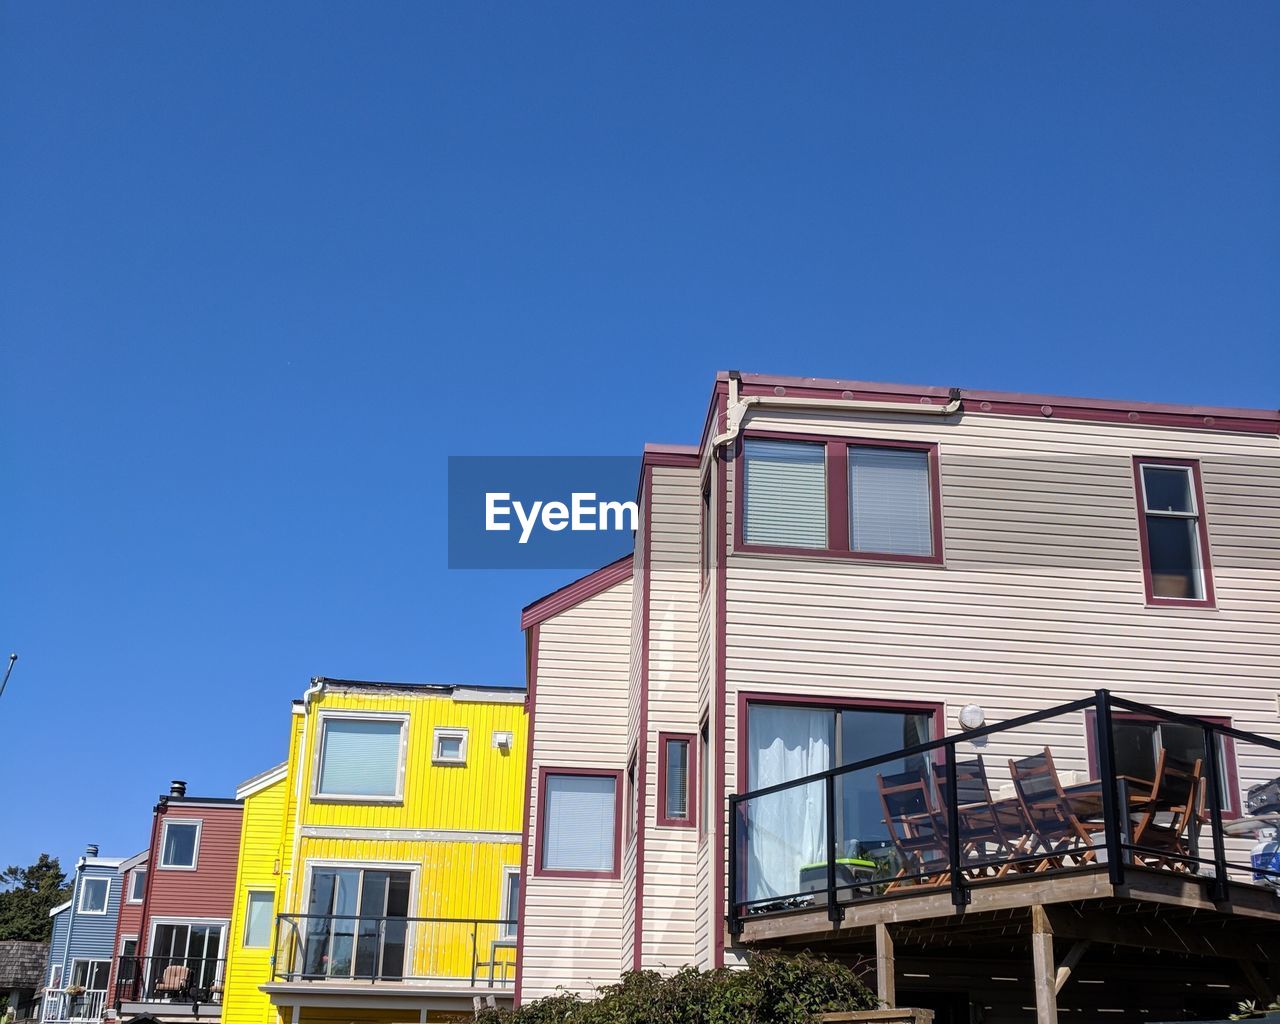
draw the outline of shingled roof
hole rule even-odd
[[[41,987],[48,953],[48,943],[16,940],[0,941],[0,990],[27,989],[37,989]]]

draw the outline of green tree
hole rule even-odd
[[[36,863],[26,867],[10,866],[0,874],[0,940],[49,941],[52,927],[49,911],[69,898],[71,890],[58,859],[42,852]]]

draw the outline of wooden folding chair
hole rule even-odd
[[[899,858],[900,868],[886,888],[886,892],[902,887],[914,881],[921,885],[941,884],[949,879],[946,830],[944,824],[933,803],[926,778],[920,770],[886,776],[877,773],[878,789],[886,826]]]
[[[972,861],[971,868],[976,874],[990,873],[1000,877],[1012,868],[1010,859],[1019,837],[1010,834],[997,812],[982,758],[978,756],[971,760],[957,761],[955,765],[958,826],[962,855]],[[939,798],[939,809],[944,820],[950,827],[950,818],[946,766],[944,762],[933,765],[933,775]]]
[[[1189,769],[1177,765],[1162,748],[1158,756],[1151,799],[1144,804],[1131,836],[1134,860],[1141,865],[1177,871],[1191,871],[1195,866],[1193,844],[1197,825],[1202,817],[1205,786],[1201,759],[1196,759]],[[1161,821],[1160,816],[1167,816],[1167,820]]]
[[[1009,759],[1009,767],[1026,835],[1015,850],[1017,856],[1043,854],[1033,870],[1037,872],[1062,867],[1069,858],[1079,865],[1097,861],[1092,837],[1105,828],[1101,822],[1082,822],[1074,812],[1059,780],[1050,749],[1047,745],[1042,753],[1019,759]]]

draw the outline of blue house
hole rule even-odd
[[[124,858],[99,858],[97,845],[90,845],[76,865],[71,899],[50,911],[53,923],[42,1013],[43,1021],[53,1024],[64,1022],[96,1022],[102,1020],[107,1009],[107,994],[124,879],[121,869]]]

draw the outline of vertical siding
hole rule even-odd
[[[249,891],[270,891],[274,897],[274,908],[282,905],[282,882],[281,865],[286,857],[284,819],[288,796],[288,774],[245,799],[233,909],[228,939],[228,956],[222,1017],[224,1024],[274,1024],[277,1015],[268,998],[258,987],[270,980],[272,948],[245,948],[244,941]]]
[[[698,611],[701,591],[700,564],[700,488],[697,468],[653,467],[650,558],[644,577],[649,590],[648,683],[648,748],[642,965],[647,968],[674,970],[695,961],[697,828],[659,827],[658,759],[661,755],[658,739],[659,732],[697,733],[698,724],[699,653],[698,648]]]
[[[530,794],[530,852],[537,850],[539,799],[536,784],[541,766],[590,767],[625,770],[633,580],[626,580],[541,623],[539,632],[533,774],[536,790]],[[522,1001],[554,993],[557,988],[583,992],[617,979],[622,944],[623,886],[619,880],[545,877],[534,874],[526,880],[526,900],[522,957]]]

